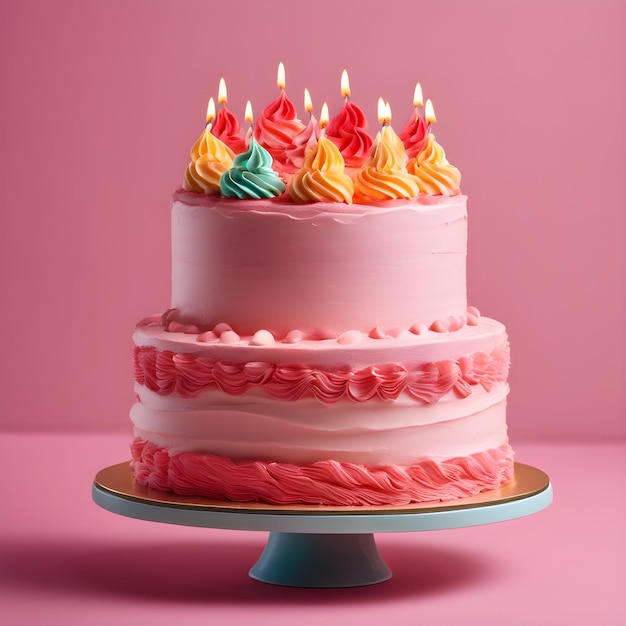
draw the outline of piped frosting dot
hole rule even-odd
[[[356,343],[362,341],[364,334],[357,330],[350,330],[341,334],[337,339],[337,343],[344,345]]]
[[[257,346],[264,346],[271,345],[275,343],[275,339],[273,335],[267,330],[261,329],[256,332],[253,336],[250,341],[250,345]]]
[[[219,339],[221,343],[228,344],[237,344],[240,340],[240,336],[232,330],[226,330],[221,333]]]

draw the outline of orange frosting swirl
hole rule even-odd
[[[340,202],[351,203],[354,190],[353,182],[345,172],[345,166],[344,161],[337,147],[326,137],[322,136],[314,149],[306,154],[302,168],[295,173],[288,186],[287,191],[294,202],[298,203],[321,202]]]
[[[386,126],[377,136],[373,153],[365,165],[357,174],[355,185],[355,192],[357,199],[370,199],[382,201],[384,200],[416,197],[419,192],[416,178],[407,172],[405,165],[407,161],[406,153],[401,140],[390,126]]]
[[[234,152],[206,128],[200,137],[193,145],[190,152],[190,162],[187,167],[184,175],[183,188],[188,191],[209,194],[220,194],[220,178],[223,173],[231,168],[234,156]]]
[[[419,188],[421,192],[433,195],[453,196],[460,193],[460,185],[461,175],[459,170],[448,162],[443,147],[436,142],[434,135],[430,133],[426,138],[422,151],[407,164],[407,170],[417,178]]]

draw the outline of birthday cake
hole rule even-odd
[[[416,92],[415,111],[400,136],[391,128],[389,106],[379,102],[381,129],[373,139],[366,132],[365,115],[347,96],[341,111],[331,121],[324,106],[319,123],[311,113],[308,125],[300,122],[279,78],[280,94],[253,123],[250,108],[245,113],[250,126],[246,137],[222,98],[217,114],[211,101],[204,131],[193,146],[182,186],[172,198],[172,301],[165,313],[142,320],[133,333],[136,401],[130,413],[135,433],[131,463],[136,481],[156,489],[237,502],[261,501],[275,505],[386,506],[457,499],[500,487],[513,478],[513,453],[507,438],[506,409],[509,345],[503,324],[483,316],[466,301],[467,198],[460,191],[460,173],[448,161],[431,128],[435,118],[429,101],[424,111]]]

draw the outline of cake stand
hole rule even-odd
[[[409,532],[458,528],[510,520],[532,514],[546,508],[552,502],[552,488],[548,476],[541,470],[516,462],[513,482],[505,487],[448,503],[429,503],[392,507],[338,507],[294,505],[282,506],[259,503],[239,504],[160,492],[137,484],[133,479],[129,462],[105,468],[97,474],[92,487],[92,497],[96,504],[111,512],[136,519],[197,527],[270,532],[264,551],[248,573],[253,579],[272,584],[300,587],[352,587],[380,583],[391,578],[392,573],[378,552],[373,533],[386,532]]]

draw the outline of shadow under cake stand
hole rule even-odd
[[[504,487],[474,496],[443,503],[437,502],[391,507],[338,507],[295,505],[284,506],[259,503],[233,503],[161,492],[137,484],[132,476],[129,461],[102,469],[97,475],[92,486],[92,497],[96,504],[111,512],[135,519],[198,527],[270,532],[264,551],[249,572],[250,577],[263,582],[286,586],[328,588],[364,586],[385,581],[393,576],[377,549],[373,533],[388,532],[409,532],[467,527],[510,520],[535,513],[549,506],[552,500],[552,489],[549,478],[544,471],[516,462],[513,481]]]

